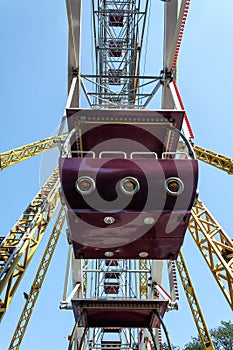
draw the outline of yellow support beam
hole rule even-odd
[[[140,272],[139,274],[140,292],[140,299],[148,299],[148,271],[150,271],[149,261],[147,260],[139,260],[139,268]]]
[[[182,252],[180,251],[179,255],[176,261],[177,268],[180,276],[183,287],[185,291],[188,302],[199,334],[204,350],[215,350],[212,340],[203,315],[199,304],[198,299],[193,286],[192,281],[185,262]]]
[[[54,252],[61,232],[63,226],[65,221],[65,211],[63,207],[62,207],[59,212],[54,226],[50,237],[46,247],[38,269],[30,290],[29,294],[27,298],[19,320],[17,325],[8,350],[18,350],[21,344],[27,327],[38,297],[43,283]]]
[[[35,252],[46,229],[59,201],[59,196],[58,189],[60,184],[59,179],[59,172],[57,168],[51,175],[45,184],[16,223],[10,232],[2,241],[0,245],[0,321],[1,321],[26,270]]]
[[[0,170],[2,170],[17,163],[25,160],[42,153],[55,147],[60,145],[60,144],[64,139],[66,135],[67,134],[64,134],[60,136],[53,136],[33,143],[13,149],[0,154]]]
[[[188,227],[191,234],[209,267],[220,288],[233,311],[233,242],[200,200],[197,200],[195,206],[192,210],[192,215]]]
[[[218,154],[214,152],[195,145],[193,145],[193,148],[195,152],[197,159],[202,161],[213,166],[226,172],[229,174],[233,174],[233,158],[228,157]]]

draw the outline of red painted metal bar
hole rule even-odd
[[[178,57],[180,49],[183,36],[185,26],[187,18],[190,5],[191,1],[190,0],[186,0],[185,9],[181,23],[180,30],[179,34],[176,48],[175,53],[175,54],[172,67],[173,68],[175,69],[177,65]]]
[[[181,95],[180,95],[175,79],[173,82],[176,93],[178,99],[182,110],[185,110],[185,108],[181,98]],[[190,135],[191,138],[194,139],[194,135],[188,118],[186,113],[185,111],[184,118],[186,122],[187,126],[187,127],[189,131]]]

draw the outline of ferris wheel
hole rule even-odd
[[[67,224],[66,232],[68,256],[63,298],[59,308],[74,312],[74,327],[69,339],[68,349],[79,349],[83,348],[111,350],[152,348],[161,349],[163,340],[171,347],[163,317],[167,311],[177,311],[179,297],[177,277],[179,273],[204,349],[214,349],[181,249],[188,228],[230,307],[233,308],[232,241],[210,213],[198,196],[197,185],[197,158],[231,174],[232,170],[232,159],[195,145],[193,132],[178,88],[177,77],[177,61],[191,1],[158,1],[157,6],[164,9],[164,31],[163,50],[160,54],[163,58],[162,65],[158,71],[147,74],[141,70],[145,60],[143,53],[148,33],[148,23],[153,15],[150,1],[92,1],[91,13],[93,26],[94,54],[94,72],[82,72],[81,57],[82,49],[81,33],[85,19],[83,15],[85,4],[77,0],[66,1],[69,27],[68,94],[64,117],[56,135],[1,154],[1,170],[16,163],[55,147],[59,148],[59,168],[55,169],[8,234],[1,238],[1,320],[5,314],[49,223],[52,222],[53,229],[30,291],[25,296],[26,302],[9,349],[18,349],[33,310],[65,220]],[[158,95],[161,102],[161,108],[150,108],[152,101]],[[168,278],[166,288],[163,283],[164,264]],[[55,221],[51,221],[56,207],[60,208]],[[165,336],[161,341],[162,329]]]

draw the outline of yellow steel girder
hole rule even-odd
[[[187,268],[182,252],[180,251],[179,255],[176,261],[176,265],[180,276],[183,287],[185,291],[188,302],[199,334],[204,350],[213,350],[215,349],[203,315],[199,304],[198,299],[193,286],[192,281]]]
[[[142,260],[144,259],[140,260],[139,261],[139,268],[140,272],[139,274],[140,292],[140,299],[147,299],[148,297],[148,271],[150,271],[149,261],[147,260]]]
[[[206,261],[221,290],[233,311],[233,243],[230,238],[213,217],[201,201],[197,200],[195,205],[192,210],[192,215],[189,223],[188,228],[198,247]]]
[[[195,152],[197,159],[202,161],[213,166],[226,172],[229,174],[233,174],[233,160],[232,158],[221,155],[214,152],[195,145],[193,145],[193,148]]]
[[[36,303],[38,297],[48,269],[50,263],[58,241],[63,226],[65,221],[65,209],[62,207],[59,211],[56,222],[55,223],[51,235],[49,239],[42,258],[38,269],[30,290],[20,317],[19,321],[17,325],[9,347],[10,350],[15,350],[19,349],[28,324]]]
[[[0,154],[0,170],[2,170],[17,163],[42,153],[55,147],[60,145],[61,141],[65,138],[66,134],[64,134],[60,136],[54,136],[23,146],[5,152]]]
[[[34,254],[51,218],[59,202],[59,197],[58,188],[60,184],[59,179],[59,172],[57,168],[51,175],[45,184],[16,223],[8,235],[3,240],[0,245],[0,322],[3,317],[24,274]]]

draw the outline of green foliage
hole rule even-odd
[[[211,336],[215,349],[216,350],[233,350],[233,324],[229,321],[221,321],[221,325],[215,329],[211,329],[210,332]],[[192,340],[181,349],[182,348],[173,345],[173,350],[203,350],[203,346],[201,341],[199,337],[192,337]],[[163,350],[169,350],[168,346],[165,344],[163,344]]]
[[[184,350],[203,350],[203,347],[199,337],[192,337],[192,341],[185,345],[183,349]]]
[[[216,350],[232,350],[233,348],[233,324],[229,321],[221,321],[221,326],[220,326],[217,328],[210,331],[214,345]]]

